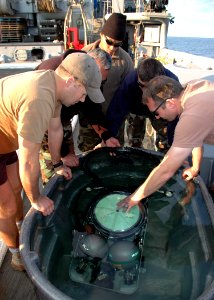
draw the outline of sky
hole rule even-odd
[[[214,38],[214,0],[169,0],[169,3],[167,7],[168,12],[171,13],[172,17],[175,17],[174,24],[169,24],[168,36],[193,37],[203,37]]]

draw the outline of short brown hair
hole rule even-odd
[[[140,59],[138,63],[137,69],[137,73],[141,81],[145,82],[144,81],[148,82],[149,81],[156,76],[163,75],[165,75],[165,71],[164,67],[161,63],[161,62],[154,58],[148,58],[146,59]]]
[[[184,89],[181,84],[177,81],[169,77],[162,75],[156,77],[149,81],[149,82],[145,90],[143,97],[143,103],[146,104],[148,100],[148,97],[151,97],[157,104],[164,100],[180,96],[181,93]]]

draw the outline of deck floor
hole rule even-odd
[[[7,251],[0,267],[0,300],[38,300],[39,298],[36,293],[36,289],[26,272],[15,271],[11,266],[11,254],[9,250],[7,250]],[[24,213],[25,215],[30,208],[30,204],[25,195],[23,195]]]
[[[0,269],[0,299],[3,300],[35,300],[39,299],[37,296],[36,292],[35,287],[32,283],[26,272],[22,272],[16,271],[13,270],[10,264],[11,260],[11,254],[8,250],[7,253]]]

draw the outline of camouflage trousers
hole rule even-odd
[[[150,119],[145,116],[141,116],[130,113],[127,117],[125,121],[124,128],[124,145],[132,147],[140,147],[151,150],[156,150],[162,152],[168,151],[169,147],[167,139],[167,125],[166,121],[158,119]]]
[[[85,125],[87,126],[80,125],[79,132],[78,143],[78,147],[80,151],[85,152],[91,150],[102,141],[98,134],[95,131],[91,126],[92,125]]]
[[[54,170],[52,162],[50,153],[48,152],[46,152],[42,149],[41,148],[39,155],[40,166],[42,182],[43,182],[43,185],[47,184],[47,183],[54,174]]]
[[[46,132],[43,139],[39,155],[40,166],[41,174],[42,181],[44,185],[47,183],[54,174],[54,169],[51,158],[51,155],[49,151],[48,144],[48,133]],[[61,157],[63,157],[67,155],[72,147],[73,147],[73,142],[72,127],[70,122],[67,123],[67,124],[63,126],[63,141],[61,149]]]
[[[136,147],[140,147],[151,150],[156,150],[162,152],[168,151],[169,147],[167,140],[167,124],[165,120],[155,119],[149,120],[149,118],[145,116],[140,116],[130,113],[122,125],[120,129],[118,134],[118,138],[122,146]],[[80,126],[79,140],[78,145],[79,149],[84,152],[92,149],[102,141],[90,125],[86,126]]]

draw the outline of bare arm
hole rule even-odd
[[[188,181],[192,179],[197,176],[200,170],[200,167],[203,155],[203,146],[201,147],[197,147],[192,150],[192,166],[184,170],[182,175],[184,179]]]
[[[156,191],[162,186],[173,176],[177,169],[181,166],[183,162],[190,153],[192,149],[188,148],[183,148],[171,147],[165,156],[160,164],[155,168],[153,170],[143,184],[131,195],[120,202],[118,206],[121,207],[128,207],[128,210],[135,205],[141,200],[147,197]]]
[[[66,156],[62,157],[62,160],[65,165],[71,167],[75,167],[79,166],[79,159],[77,155],[76,156],[73,142],[73,137],[71,137],[72,139],[72,141],[70,145],[69,146],[69,152]],[[72,136],[72,133],[71,134]]]
[[[52,118],[49,123],[48,134],[48,143],[49,149],[51,156],[53,164],[54,164],[58,163],[61,159],[61,153],[60,155],[63,138],[63,128],[60,117],[56,117],[58,118]]]
[[[51,214],[54,208],[54,204],[52,200],[47,197],[40,194],[39,187],[40,164],[39,163],[39,151],[41,146],[40,144],[36,144],[26,140],[19,136],[18,138],[19,144],[19,163],[20,167],[19,168],[20,176],[22,184],[27,196],[30,201],[32,206],[37,210],[42,212],[44,216]]]

